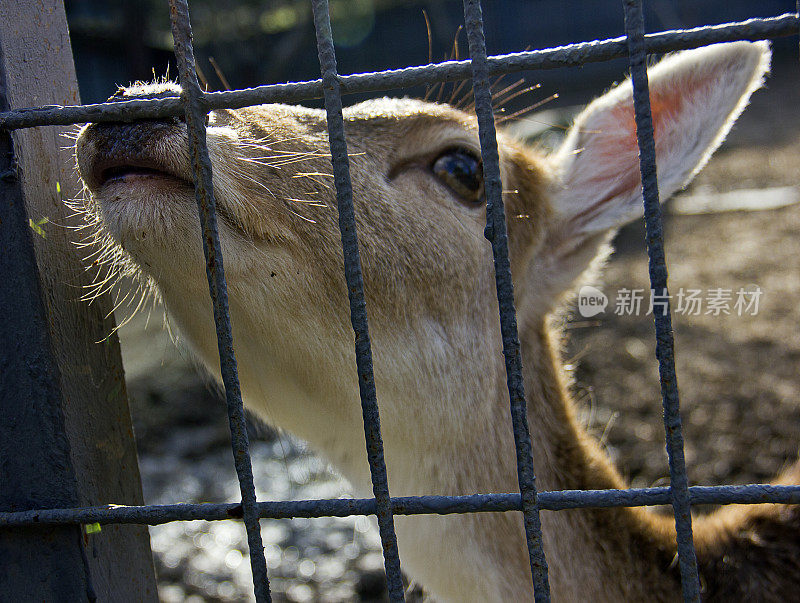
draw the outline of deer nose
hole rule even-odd
[[[173,99],[180,98],[182,89],[176,84],[171,82],[163,84],[153,84],[145,86],[141,86],[119,87],[106,102],[112,102],[136,100],[146,100]],[[171,117],[159,118],[155,120],[144,119],[139,121],[151,122],[155,121],[160,122],[176,124],[185,122],[185,117],[183,113],[179,115]],[[205,125],[209,126],[209,115],[206,114],[205,121]]]
[[[119,87],[107,100],[107,102],[113,102],[139,100],[150,100],[179,98],[181,90],[177,85],[171,83],[163,85],[150,85],[143,87],[136,86],[124,87]],[[180,123],[185,121],[184,115],[152,119],[141,119],[134,122],[105,122],[104,126],[109,127],[117,127],[142,123],[155,124],[159,123],[173,125]],[[95,124],[90,127],[103,127],[99,124]]]

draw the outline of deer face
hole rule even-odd
[[[384,370],[394,373],[385,386],[400,391],[415,374],[439,375],[480,369],[480,355],[473,354],[496,336],[491,250],[482,234],[486,220],[476,119],[449,107],[409,100],[382,99],[359,104],[345,113],[366,293],[377,350],[384,348]],[[335,391],[334,400],[349,398],[355,382],[339,365],[353,354],[342,267],[342,255],[324,114],[316,110],[274,105],[234,111],[216,111],[210,116],[208,133],[223,250],[238,348],[260,348],[258,364],[280,383],[287,374],[310,393],[293,392],[292,397]],[[176,121],[87,126],[82,132],[77,147],[79,169],[90,194],[89,203],[102,227],[157,286],[182,334],[213,369],[216,352],[184,124]],[[515,243],[521,259],[541,236],[549,215],[543,159],[504,138],[503,169]],[[123,94],[134,97],[175,92],[164,85],[131,88]],[[241,362],[243,379],[265,371]],[[298,342],[287,351],[286,340]]]

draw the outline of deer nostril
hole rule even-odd
[[[144,88],[137,86],[132,86],[128,88],[120,87],[108,98],[106,102],[113,102],[143,100],[180,99],[180,88],[176,85],[172,84],[165,87],[152,85],[144,86]],[[185,122],[185,116],[181,113],[180,115],[153,119],[140,119],[133,123],[139,123],[162,124],[168,126],[176,126]],[[124,122],[106,122],[110,126],[118,126],[131,125],[126,121]],[[95,124],[92,128],[97,129],[99,125]]]

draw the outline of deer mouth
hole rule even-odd
[[[164,190],[193,188],[192,176],[185,150],[185,134],[178,123],[154,120],[129,124],[119,123],[89,124],[79,136],[76,147],[79,173],[91,193],[102,193],[105,188],[115,189],[116,194],[122,193],[122,188],[158,188]]]
[[[196,221],[195,190],[185,131],[180,122],[155,120],[126,124],[90,124],[81,133],[76,144],[76,156],[79,174],[94,203],[119,233],[131,228],[140,234],[144,230],[161,228],[168,217],[171,224]],[[231,228],[244,234],[245,230],[232,212],[226,210],[223,203],[217,202],[216,215]]]
[[[192,181],[165,166],[154,163],[138,162],[127,162],[123,160],[118,163],[97,166],[95,170],[95,180],[100,188],[110,185],[118,184],[127,185],[146,185],[147,181],[153,181],[173,184],[193,188]]]

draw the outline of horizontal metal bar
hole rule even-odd
[[[212,503],[194,504],[182,503],[171,505],[137,506],[110,506],[68,509],[44,509],[15,512],[0,512],[0,528],[36,525],[88,524],[93,523],[108,524],[125,523],[157,525],[176,521],[242,519],[241,503]],[[602,508],[667,505],[671,503],[669,487],[620,490],[569,490],[538,493],[539,509],[553,511],[581,508]],[[450,514],[517,511],[522,510],[520,493],[503,493],[454,496],[392,497],[392,512],[397,515]],[[781,486],[765,484],[752,484],[735,486],[693,486],[689,488],[690,504],[800,504],[800,486]],[[312,500],[269,502],[257,502],[258,516],[263,519],[338,517],[376,515],[375,499],[321,499]]]
[[[155,119],[182,115],[184,110],[178,98],[138,100],[65,107],[55,106],[19,109],[0,113],[0,129],[10,130],[45,125],[63,125],[94,122],[132,121],[138,119]],[[759,40],[796,35],[800,21],[797,14],[788,13],[780,16],[683,30],[673,30],[645,35],[647,53],[660,53],[737,40]],[[491,75],[531,70],[578,66],[591,62],[600,62],[627,56],[626,37],[620,37],[599,41],[584,42],[558,47],[488,57],[488,68]],[[339,76],[342,95],[409,87],[444,81],[471,79],[470,61],[463,60],[368,73]],[[207,109],[236,108],[274,102],[293,103],[323,96],[322,80],[269,85],[241,90],[205,93],[203,99]]]

